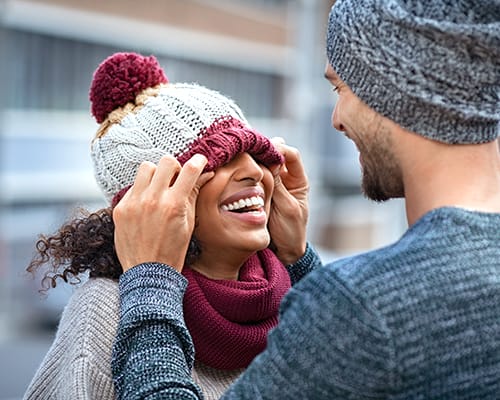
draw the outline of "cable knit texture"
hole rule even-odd
[[[241,110],[234,101],[218,92],[194,83],[170,83],[161,67],[154,56],[147,57],[134,53],[115,53],[100,64],[94,73],[89,95],[92,112],[97,122],[101,123],[91,148],[91,154],[96,180],[108,201],[114,206],[134,182],[139,165],[146,160],[156,165],[163,156],[170,155],[176,158],[182,165],[197,152],[209,159],[204,171],[213,171],[232,160],[238,154],[247,152],[265,166],[280,165],[284,159],[267,137],[252,129]]]
[[[267,349],[256,358],[222,398],[229,399],[390,399],[394,400],[431,399],[467,399],[498,400],[500,390],[500,215],[474,212],[456,208],[441,208],[430,212],[414,224],[398,242],[385,248],[337,261],[310,273],[289,291],[281,305],[280,324],[269,333]],[[199,399],[203,396],[188,374],[193,347],[183,323],[181,304],[184,278],[158,265],[143,265],[126,272],[120,280],[122,316],[119,327],[113,362],[119,399],[138,399],[147,392],[152,399]],[[319,260],[309,247],[305,258],[317,264]]]
[[[327,36],[327,56],[332,67],[360,99],[377,111],[407,129],[431,139],[447,143],[479,143],[493,141],[499,135],[500,109],[500,2],[496,0],[436,0],[432,1],[410,0],[337,0],[331,11]]]

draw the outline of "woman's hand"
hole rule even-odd
[[[170,265],[178,271],[182,270],[187,249],[194,228],[195,210],[196,201],[200,188],[212,177],[213,173],[201,174],[207,162],[205,156],[195,155],[182,167],[173,156],[164,156],[157,165],[150,162],[143,162],[140,166],[134,183],[112,212],[115,226],[115,248],[124,272],[136,265],[146,262],[158,262]]]
[[[273,244],[278,258],[286,265],[294,263],[305,253],[306,245],[306,228],[308,217],[308,200],[309,184],[299,152],[296,148],[286,145],[282,138],[273,138],[272,141],[275,146],[284,156],[286,162],[281,166],[273,170],[275,184],[270,217],[268,225]]]

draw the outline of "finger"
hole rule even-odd
[[[274,177],[274,189],[272,198],[274,207],[281,206],[288,203],[288,202],[292,201],[292,197],[288,190],[283,183],[282,178],[278,175]]]
[[[202,173],[198,179],[196,185],[197,188],[200,189],[209,181],[215,176],[215,172],[211,171],[211,172]]]
[[[155,192],[161,193],[166,189],[171,186],[177,175],[181,169],[181,165],[173,156],[167,155],[161,158],[159,162],[156,170],[151,180],[150,188]]]
[[[133,191],[141,192],[145,190],[150,184],[157,167],[153,162],[145,161],[140,164],[135,178],[134,183],[131,188],[128,192]]]
[[[282,169],[282,165],[281,164],[277,164],[277,165],[270,166],[269,168],[273,176],[273,178],[275,178],[280,175],[281,169]]]
[[[299,151],[295,148],[289,146],[285,146],[283,153],[285,158],[285,162],[284,167],[281,168],[280,175],[284,185],[289,191],[297,189],[304,189],[308,187],[308,180],[302,160]]]
[[[188,160],[184,165],[179,173],[176,181],[173,186],[174,190],[178,193],[179,196],[187,195],[193,192],[196,187],[197,183],[200,178],[204,168],[208,161],[206,157],[200,154],[196,154]]]
[[[278,152],[282,154],[284,157],[284,153],[286,145],[285,140],[281,137],[274,137],[270,139],[271,141],[271,142]]]
[[[290,175],[295,176],[305,176],[305,171],[303,163],[301,158],[300,153],[296,148],[289,146],[285,145],[283,148],[282,153],[285,159],[286,170]]]
[[[274,137],[270,139],[270,140],[273,145],[277,147],[286,143],[284,138],[282,137]]]

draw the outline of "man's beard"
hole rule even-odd
[[[363,194],[369,199],[378,202],[382,202],[387,201],[390,197],[381,186],[377,179],[369,174],[366,174],[363,170],[362,182],[361,186]]]
[[[383,202],[393,198],[399,198],[404,197],[404,186],[400,171],[392,155],[388,153],[386,149],[379,148],[377,157],[371,162],[364,163],[362,170],[362,181],[361,186],[363,193],[367,198],[377,202]]]

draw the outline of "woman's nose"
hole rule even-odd
[[[262,180],[264,175],[263,171],[262,166],[257,163],[250,154],[246,153],[241,153],[243,154],[238,155],[235,161],[237,162],[239,170],[238,175],[239,179],[250,178],[258,182]]]

